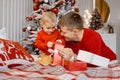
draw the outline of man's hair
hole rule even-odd
[[[49,23],[53,24],[51,23],[56,24],[57,23],[57,19],[56,15],[52,12],[50,11],[46,11],[48,12],[43,12],[41,16],[40,23],[44,24],[45,22]]]
[[[78,13],[74,12],[70,12],[68,13],[61,18],[58,23],[59,26],[64,26],[71,30],[74,29],[82,29],[83,27],[83,22],[82,18]]]

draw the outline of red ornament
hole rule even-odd
[[[32,19],[32,17],[26,17],[27,22],[28,21],[31,21]]]
[[[79,9],[78,8],[74,8],[75,13],[76,12],[79,12]]]
[[[35,3],[40,3],[40,1],[39,0],[35,0]]]
[[[29,17],[26,17],[26,20],[29,21]]]
[[[55,7],[52,9],[52,13],[53,11],[56,15],[58,13],[58,9],[59,8]]]
[[[35,15],[33,15],[33,19],[34,19],[38,16]]]
[[[72,0],[71,5],[72,6],[74,6],[76,2],[75,0]]]
[[[29,21],[32,21],[32,17],[29,17]]]
[[[70,0],[65,0],[67,2]]]
[[[62,4],[65,2],[61,1],[59,3],[60,5],[64,5]]]
[[[33,3],[35,3],[35,0],[33,0]]]
[[[33,7],[34,10],[38,10],[39,9],[39,5],[35,4]]]
[[[26,32],[27,27],[25,27],[21,29],[23,30],[21,31]]]
[[[28,21],[32,21],[32,17],[26,17],[27,22]]]
[[[40,6],[40,1],[36,1],[36,5]]]
[[[40,6],[40,3],[36,3],[36,5]]]

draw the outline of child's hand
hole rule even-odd
[[[47,44],[48,48],[51,48],[52,47],[54,43],[49,41]]]
[[[52,56],[54,54],[54,50],[50,48],[49,47],[48,52],[51,53]]]
[[[56,42],[61,43],[63,42],[59,39],[57,40],[56,41]]]

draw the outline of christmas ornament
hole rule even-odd
[[[74,8],[75,13],[76,12],[79,12],[79,8]]]
[[[33,1],[34,4],[35,2],[35,0],[31,0]]]
[[[58,9],[59,8],[55,7],[52,9],[52,13],[53,11],[56,15],[58,13]]]
[[[32,17],[26,17],[27,22],[28,21],[32,21]]]
[[[36,0],[35,3],[39,8],[40,5],[40,1],[38,0]]]
[[[62,4],[65,2],[61,1],[59,3],[60,5],[64,5]]]
[[[72,6],[74,6],[76,2],[75,0],[72,0],[71,5]]]
[[[33,6],[34,11],[35,10],[38,10],[39,8],[39,6],[37,4]]]
[[[35,3],[40,3],[40,1],[39,0],[35,0]]]
[[[44,0],[45,3],[48,3],[48,0]]]
[[[27,30],[30,31],[31,29],[31,28],[28,24]]]
[[[37,15],[35,15],[34,14],[33,19],[36,19]]]
[[[35,4],[39,6],[40,6],[40,1],[39,0],[35,0]]]
[[[22,30],[24,32],[26,32],[27,27],[23,27]]]

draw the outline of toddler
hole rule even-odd
[[[56,26],[57,22],[57,18],[55,14],[54,13],[49,11],[50,12],[43,12],[43,14],[41,16],[40,24],[42,28],[43,29],[39,31],[37,35],[35,44],[39,50],[46,54],[46,55],[50,55],[51,54],[53,49],[54,49],[54,44],[55,42],[59,42],[63,44],[65,44],[65,40],[64,39],[61,35],[59,31]]]

